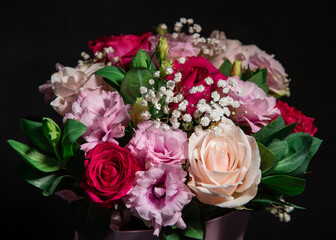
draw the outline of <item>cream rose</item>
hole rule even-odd
[[[229,119],[226,119],[213,130],[208,129],[198,134],[193,133],[189,139],[189,157],[187,167],[190,177],[188,185],[195,194],[198,200],[207,204],[231,208],[244,205],[255,197],[261,176],[260,165],[260,156],[257,144],[253,137],[247,135]]]

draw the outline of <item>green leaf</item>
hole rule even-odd
[[[151,90],[152,86],[149,84],[149,80],[153,78],[153,74],[152,71],[147,68],[134,68],[127,72],[127,73],[122,81],[120,91],[123,97],[126,104],[133,104],[136,100],[138,97],[142,97],[139,90],[141,86],[144,86]],[[157,85],[157,80],[154,85],[154,86]]]
[[[250,201],[253,203],[257,203],[266,206],[271,204],[282,205],[288,205],[298,209],[304,209],[306,208],[296,205],[292,204],[288,202],[285,202],[276,197],[274,194],[258,193],[256,197]]]
[[[198,239],[202,240],[204,236],[204,230],[203,226],[200,221],[194,220],[188,220],[186,223],[187,227],[184,231],[184,235],[191,238]]]
[[[35,147],[42,152],[47,154],[48,155],[54,155],[54,151],[53,148],[45,136],[42,130],[42,124],[41,122],[37,122],[25,119],[20,119],[20,126],[22,130],[27,136],[31,142],[34,146]]]
[[[65,159],[74,156],[73,147],[74,144],[76,140],[84,134],[88,128],[82,123],[78,121],[71,119],[67,119],[67,120],[64,127],[62,139],[63,154],[63,158]]]
[[[270,123],[253,135],[256,139],[258,143],[259,142],[266,146],[271,141],[276,138],[281,140],[291,133],[295,128],[297,123],[293,123],[286,126],[284,126],[284,122],[282,117],[280,115],[277,119]]]
[[[277,139],[275,139],[267,145],[268,150],[272,152],[273,155],[275,160],[273,166],[269,170],[262,174],[265,175],[272,173],[273,169],[277,166],[283,155],[288,148],[286,141],[282,141]]]
[[[272,174],[287,174],[294,171],[296,169],[303,164],[305,160],[306,160],[311,147],[313,141],[313,137],[310,135],[306,133],[295,133],[290,135],[283,141],[286,141],[288,147],[286,152],[283,155],[277,166],[272,172]]]
[[[232,66],[232,62],[231,64],[230,60],[226,59],[222,65],[220,66],[219,70],[223,75],[228,77],[229,76],[230,76]]]
[[[120,91],[120,87],[122,80],[124,77],[126,73],[124,70],[118,67],[114,66],[107,66],[95,72],[96,75],[102,76],[107,83],[118,92]]]
[[[44,189],[43,194],[45,196],[51,196],[57,188],[62,180],[66,179],[70,179],[73,177],[70,175],[61,175],[63,176],[59,176],[55,179],[51,183],[48,187]]]
[[[17,175],[29,183],[38,188],[44,191],[50,187],[58,177],[58,173],[48,173],[42,172],[31,166],[31,165],[24,161],[22,161],[18,167],[17,170]]]
[[[305,181],[304,179],[286,175],[275,175],[271,176],[267,176],[262,178],[261,182],[274,191],[284,195],[293,196],[295,196],[300,194],[304,191],[305,187]]]
[[[162,239],[167,240],[180,240],[179,234],[176,232],[166,233],[162,231],[160,235]]]
[[[130,65],[130,69],[137,68],[146,68],[150,69],[153,73],[156,71],[156,68],[154,64],[153,64],[151,59],[146,52],[144,52],[141,48],[136,54],[131,61]]]
[[[17,153],[27,162],[37,169],[43,172],[53,172],[58,170],[62,168],[61,162],[54,158],[46,155],[31,147],[22,143],[12,140],[8,140],[8,142]]]
[[[285,126],[285,123],[282,117],[280,116],[264,127],[254,134],[253,135],[258,143],[259,141],[265,145],[267,145],[262,142],[262,140],[267,138],[268,137],[272,134],[280,129]]]
[[[305,161],[297,168],[292,172],[288,173],[291,175],[295,176],[303,174],[307,169],[310,162],[310,161],[315,154],[318,150],[322,142],[323,141],[317,138],[313,137],[313,141],[311,145],[311,147]]]
[[[261,159],[261,164],[260,168],[262,172],[263,173],[271,169],[275,162],[275,158],[273,154],[270,150],[260,143],[257,143],[258,145],[259,150]]]
[[[268,91],[268,85],[266,84],[267,76],[267,69],[260,69],[260,70],[256,72],[253,76],[248,79],[248,81],[256,83],[258,87],[260,87],[267,95]]]

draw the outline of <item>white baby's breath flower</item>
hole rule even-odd
[[[204,79],[206,83],[206,84],[210,85],[213,84],[213,79],[210,77],[208,77]]]
[[[173,73],[173,69],[171,67],[167,67],[165,68],[165,72],[167,75],[171,75]]]
[[[160,71],[156,71],[153,75],[153,77],[159,77],[160,75]]]
[[[217,82],[217,86],[220,87],[225,87],[227,85],[226,81],[225,81],[221,79]]]
[[[206,88],[202,85],[199,85],[197,88],[198,93],[199,92],[203,92],[205,89]]]
[[[183,121],[187,122],[191,122],[192,120],[192,119],[191,115],[187,113],[188,114],[184,114],[182,118]]]
[[[172,90],[175,88],[175,82],[171,80],[169,80],[168,82],[167,80],[166,87]]]
[[[144,86],[141,86],[140,89],[140,93],[143,94],[147,93],[148,89]]]
[[[184,57],[182,57],[178,59],[178,63],[180,64],[184,64],[186,60]]]
[[[207,116],[203,116],[200,121],[200,123],[203,127],[207,127],[210,123],[210,120]]]
[[[181,112],[180,111],[175,109],[172,113],[172,116],[176,118],[179,118],[181,116]]]
[[[141,118],[144,120],[149,120],[151,116],[150,112],[148,111],[144,111],[143,113],[142,111]]]
[[[152,79],[150,79],[149,82],[150,85],[154,85],[155,81]]]
[[[213,100],[213,101],[217,102],[220,98],[220,94],[216,91],[213,91],[211,94],[211,96]]]

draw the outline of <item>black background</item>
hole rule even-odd
[[[282,223],[266,212],[252,213],[244,239],[323,239],[334,232],[335,160],[335,65],[333,57],[335,28],[334,13],[330,4],[326,1],[239,1],[235,0],[209,1],[127,1],[69,1],[65,2],[57,1],[36,4],[29,0],[24,3],[17,2],[1,6],[0,23],[0,72],[1,141],[0,162],[1,235],[13,239],[73,239],[72,223],[67,211],[67,202],[57,197],[43,197],[40,191],[17,177],[15,173],[17,165],[21,160],[5,141],[11,139],[26,142],[26,138],[20,130],[18,119],[30,116],[43,116],[50,117],[60,122],[60,118],[44,101],[38,89],[55,71],[55,64],[59,62],[68,66],[75,66],[82,51],[88,51],[87,42],[103,35],[138,34],[153,30],[156,25],[163,22],[171,26],[182,17],[192,18],[203,27],[202,35],[207,37],[213,29],[224,30],[228,38],[238,39],[244,44],[255,44],[270,54],[275,54],[275,58],[282,63],[291,79],[290,85],[292,97],[283,99],[307,115],[316,118],[315,123],[319,130],[315,136],[325,140],[311,163],[305,192],[298,197],[287,199],[296,204],[306,207],[306,210],[295,210],[292,214],[292,222]]]

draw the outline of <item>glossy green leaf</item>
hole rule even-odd
[[[268,150],[271,151],[274,157],[274,161],[275,159],[273,166],[267,171],[262,175],[266,175],[272,173],[273,169],[277,166],[283,155],[288,148],[286,141],[282,141],[277,139],[275,139],[267,145]]]
[[[258,143],[259,142],[260,142],[264,144],[262,140],[267,138],[268,137],[272,134],[279,130],[286,125],[282,117],[280,116],[264,127],[254,134],[253,135]]]
[[[267,176],[262,178],[261,182],[268,187],[274,191],[284,195],[293,196],[299,195],[300,194],[304,191],[305,187],[305,181],[304,179],[286,175],[274,175],[272,176]]]
[[[53,147],[52,147],[42,131],[42,124],[41,122],[37,122],[25,119],[20,119],[20,126],[22,130],[27,136],[31,142],[34,146],[35,147],[42,152],[52,156],[54,153]]]
[[[220,67],[219,70],[223,75],[229,77],[231,72],[232,64],[230,61],[231,60],[226,59]]]
[[[283,118],[280,115],[278,118],[264,127],[256,133],[253,135],[256,139],[258,143],[259,142],[266,146],[271,141],[276,138],[281,140],[291,133],[294,129],[296,127],[296,123],[288,124],[290,125],[285,126]]]
[[[312,137],[312,143],[310,147],[309,151],[304,162],[298,167],[293,171],[287,174],[289,174],[295,176],[301,175],[305,173],[311,160],[318,150],[322,142],[323,141],[315,137]],[[305,135],[307,133],[296,133],[299,134],[303,134]]]
[[[195,239],[199,239],[202,240],[204,236],[204,230],[203,226],[200,221],[196,220],[188,220],[186,223],[187,227],[184,231],[184,235],[191,238]]]
[[[48,187],[44,189],[43,194],[45,196],[51,196],[57,188],[59,186],[60,182],[64,180],[65,179],[70,179],[73,177],[70,175],[61,175],[63,176],[59,176],[55,179],[54,180]]]
[[[31,166],[31,165],[24,161],[22,161],[18,167],[17,170],[17,175],[29,183],[38,188],[44,191],[50,187],[58,177],[58,173],[50,173],[42,172]]]
[[[125,103],[132,104],[135,102],[138,97],[142,97],[139,90],[141,86],[144,86],[151,90],[151,85],[150,85],[148,80],[153,79],[153,75],[152,71],[147,68],[135,68],[128,71],[126,75],[122,81],[120,91],[124,99]]]
[[[130,69],[137,68],[146,68],[150,69],[153,73],[156,71],[156,67],[155,66],[152,62],[151,58],[147,55],[148,54],[141,49],[136,53],[136,54],[131,61],[130,65]]]
[[[248,81],[253,82],[259,87],[267,94],[268,92],[268,85],[266,84],[267,74],[267,69],[262,69],[257,72],[258,73],[253,74],[253,76],[248,79]]]
[[[66,124],[65,122],[62,139],[63,154],[63,158],[66,159],[66,158],[74,156],[73,147],[74,142],[85,133],[88,128],[82,123],[78,121],[71,119],[67,119]]]
[[[257,142],[259,150],[261,159],[261,163],[260,168],[262,172],[263,173],[271,169],[273,166],[275,162],[275,158],[272,152],[262,144]]]
[[[305,160],[306,160],[311,147],[313,141],[313,137],[311,135],[304,133],[295,133],[288,136],[285,140],[288,146],[288,147],[286,151],[283,155],[281,159],[278,163],[277,167],[273,170],[272,174],[287,174],[294,171],[296,169],[303,164]]]
[[[114,66],[107,66],[95,72],[96,75],[102,76],[107,83],[113,88],[117,91],[118,91],[119,93],[122,80],[124,77],[126,73],[124,70],[118,67]]]
[[[58,170],[61,169],[61,163],[56,159],[52,157],[50,157],[27,145],[13,140],[8,140],[8,142],[17,153],[27,162],[34,167],[43,172],[53,172]]]
[[[31,147],[25,144],[18,142],[14,140],[8,140],[8,142],[12,147],[24,160],[37,169],[43,172],[53,172],[58,170],[62,168],[61,162],[54,158],[46,155]]]

